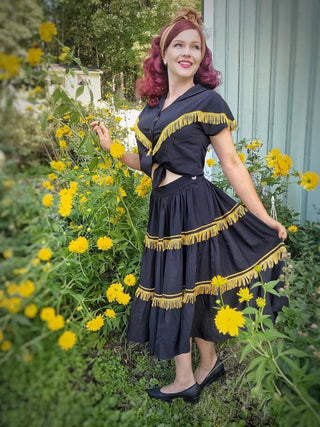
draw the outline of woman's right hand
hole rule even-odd
[[[103,124],[97,121],[90,123],[90,127],[91,126],[93,131],[96,132],[99,138],[101,146],[104,150],[109,152],[112,144],[112,142],[109,131]]]

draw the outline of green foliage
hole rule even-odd
[[[56,24],[63,44],[72,47],[79,57],[82,63],[89,67],[97,67],[103,70],[103,84],[104,92],[114,91],[114,84],[117,90],[124,91],[126,99],[134,99],[135,81],[140,71],[140,64],[143,57],[150,48],[151,40],[166,23],[170,21],[172,15],[178,8],[186,5],[201,10],[201,1],[197,0],[191,1],[155,0],[113,0],[105,1],[99,0],[81,1],[75,2],[71,0],[57,0],[50,3],[44,2],[44,7],[50,17]],[[51,52],[58,57],[61,49],[57,44],[51,46]],[[121,72],[124,76],[124,84],[117,78]]]
[[[318,322],[320,314],[318,307],[319,295],[318,278],[320,274],[320,259],[319,250],[315,243],[320,238],[320,228],[316,225],[308,225],[309,234],[301,230],[297,232],[299,240],[291,237],[291,245],[294,250],[298,249],[300,253],[294,262],[288,255],[288,261],[285,268],[286,278],[286,291],[290,300],[289,307],[284,307],[278,317],[276,326],[272,325],[269,318],[262,314],[263,309],[249,307],[242,312],[246,315],[246,330],[242,330],[239,335],[239,339],[243,346],[240,362],[249,357],[249,362],[239,381],[252,385],[252,396],[258,399],[260,403],[259,408],[267,407],[268,411],[276,415],[280,425],[289,426],[293,425],[313,427],[319,423],[320,362]],[[274,288],[276,282],[255,284],[263,287],[265,296],[267,292],[275,293]],[[294,241],[299,248],[293,246]]]

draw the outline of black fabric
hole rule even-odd
[[[160,165],[155,171],[150,202],[149,221],[141,264],[140,281],[132,306],[127,335],[129,340],[142,343],[149,342],[150,349],[159,359],[167,359],[190,351],[189,337],[199,337],[216,343],[229,337],[219,333],[214,322],[217,293],[210,285],[212,277],[219,275],[229,278],[223,294],[224,303],[233,307],[244,308],[237,295],[240,286],[250,286],[258,280],[254,267],[263,267],[263,278],[265,282],[279,278],[283,266],[281,255],[285,249],[276,232],[203,177],[204,162],[211,135],[216,135],[227,126],[232,130],[235,126],[235,121],[228,106],[219,94],[198,85],[191,88],[168,107],[162,110],[165,98],[161,98],[158,107],[145,106],[136,125],[137,142],[142,170],[150,176],[153,163]],[[265,312],[274,320],[276,314],[287,302],[286,298],[268,294]],[[167,170],[183,176],[168,185],[159,186]],[[255,304],[255,299],[262,294],[262,287],[252,289],[254,296],[250,303]]]
[[[216,275],[227,276],[244,271],[249,267],[259,263],[259,259],[282,243],[276,232],[248,211],[242,218],[212,238],[177,249],[161,251],[145,248],[141,263],[140,286],[168,299],[186,291],[186,289],[193,290],[198,282],[209,281]],[[217,295],[198,295],[194,303],[184,303],[181,308],[166,309],[156,306],[152,307],[152,300],[146,301],[136,296],[133,302],[127,336],[129,340],[142,343],[149,341],[150,350],[160,359],[170,359],[176,355],[190,351],[189,337],[194,336],[210,341],[216,342],[224,340],[230,337],[219,333],[215,326],[214,320]],[[172,183],[152,190],[150,204],[150,216],[148,228],[148,235],[163,237],[179,235],[183,231],[197,228],[201,225],[210,223],[213,218],[220,217],[237,206],[236,202],[203,177],[195,179],[183,176]],[[275,314],[287,303],[284,297],[279,298],[269,294],[264,312],[274,320]],[[223,293],[224,303],[242,309],[245,305],[239,303],[238,287]],[[274,267],[262,272],[265,281],[277,279],[280,275],[283,263],[279,261]],[[254,297],[252,305],[258,296],[263,296],[261,286],[252,290]],[[251,283],[255,283],[259,279],[253,279]],[[277,289],[283,284],[279,283]]]
[[[153,156],[138,138],[137,140],[142,170],[149,176],[151,176],[152,163],[156,163],[176,174],[191,176],[197,176],[203,173],[206,150],[210,142],[209,136],[215,135],[228,126],[228,122],[223,122],[216,124],[207,124],[196,121],[195,122],[180,129],[172,133],[163,143],[160,149]],[[150,142],[154,149],[163,130],[174,121],[182,118],[185,114],[197,111],[220,114],[224,114],[230,122],[235,120],[228,106],[220,95],[216,91],[206,89],[200,85],[196,85],[190,89],[184,94],[178,98],[173,103],[163,110],[162,109],[165,100],[165,96],[161,97],[159,104],[155,107],[146,106],[139,116],[138,128]]]

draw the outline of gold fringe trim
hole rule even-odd
[[[286,249],[283,242],[282,242],[274,248],[258,261],[247,269],[232,275],[226,276],[227,282],[221,288],[212,285],[210,280],[195,283],[195,289],[184,289],[184,291],[178,294],[169,295],[165,294],[156,294],[154,291],[155,288],[148,288],[141,286],[140,284],[135,293],[136,297],[144,301],[152,300],[152,307],[156,306],[165,309],[165,310],[181,308],[186,303],[195,303],[197,296],[207,294],[216,296],[220,295],[220,289],[222,294],[225,292],[241,286],[247,286],[253,279],[258,277],[258,273],[255,268],[255,267],[259,266],[263,272],[269,268],[273,268],[286,254]]]
[[[175,235],[161,238],[149,235],[147,232],[144,243],[147,248],[159,251],[171,250],[176,249],[180,249],[182,245],[190,245],[204,241],[205,241],[219,234],[219,232],[226,229],[231,225],[237,222],[240,218],[246,214],[247,210],[243,205],[237,203],[234,207],[223,215],[217,218],[213,222],[197,228],[196,229],[183,232],[179,235]]]
[[[206,124],[217,124],[226,123],[231,131],[237,130],[237,125],[235,120],[230,120],[225,113],[215,113],[199,111],[195,111],[184,114],[177,119],[165,127],[161,133],[157,142],[153,150],[154,155],[160,148],[163,142],[168,138],[175,132],[181,129],[185,126],[190,125],[196,122],[200,122]]]
[[[217,125],[222,123],[226,123],[229,129],[233,131],[237,129],[237,125],[236,120],[230,120],[225,113],[215,113],[199,111],[195,111],[184,114],[177,119],[172,122],[163,129],[156,144],[152,150],[152,144],[150,140],[143,134],[139,128],[139,116],[137,119],[135,125],[135,134],[137,139],[149,150],[148,155],[152,153],[154,155],[160,148],[163,142],[168,138],[175,132],[181,129],[185,126],[191,125],[196,122],[200,122],[206,124]]]
[[[152,149],[152,145],[151,141],[147,138],[139,128],[138,126],[139,122],[139,116],[136,121],[134,129],[136,138],[141,142],[144,147],[148,149],[151,154]]]

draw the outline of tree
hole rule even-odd
[[[176,10],[182,6],[191,6],[201,11],[201,0],[174,1],[170,0],[79,0],[75,2],[71,0],[55,0],[50,3],[44,2],[44,6],[48,17],[57,25],[59,37],[65,45],[74,49],[75,53],[86,67],[97,67],[103,70],[103,84],[105,90],[111,90],[115,77],[123,73],[126,89],[126,96],[132,99],[134,92],[134,83],[139,72],[141,60],[150,46],[152,37],[156,35],[162,26],[166,24]],[[55,44],[52,53],[59,56],[59,46]]]

